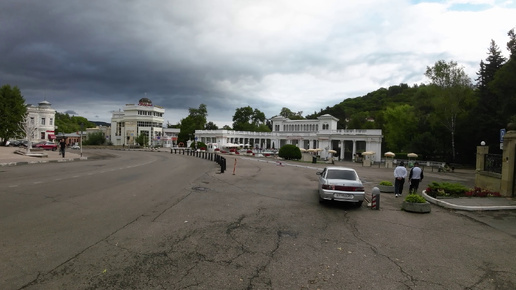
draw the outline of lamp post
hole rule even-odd
[[[83,147],[82,143],[83,135],[83,125],[85,124],[81,123],[80,122],[81,128],[80,144],[80,155],[82,159],[83,155],[83,150],[82,146]]]

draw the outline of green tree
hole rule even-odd
[[[178,141],[186,144],[187,141],[194,138],[195,130],[204,130],[207,120],[207,108],[205,104],[201,104],[198,109],[193,108],[189,108],[189,115],[185,118],[181,120],[180,131],[178,135]]]
[[[233,130],[244,131],[252,131],[267,130],[263,132],[269,132],[270,128],[266,124],[266,118],[264,113],[257,109],[254,109],[249,106],[245,107],[237,108],[233,117]]]
[[[85,130],[87,128],[95,128],[96,126],[95,124],[89,121],[85,118],[80,116],[71,116],[67,113],[62,113],[56,112],[55,118],[56,134],[63,133],[68,133],[77,132],[81,131],[81,129]],[[81,124],[83,124],[82,129]]]
[[[509,40],[507,43],[507,48],[509,51],[511,55],[510,58],[516,57],[516,34],[514,28],[508,32]]]
[[[147,146],[149,142],[149,136],[143,133],[139,133],[141,134],[135,139],[136,143],[140,145],[141,146]]]
[[[296,113],[290,110],[289,108],[283,107],[279,115],[283,117],[287,118],[291,120],[300,120],[305,118],[302,115],[302,113],[304,112],[300,111]]]
[[[417,124],[417,120],[414,108],[407,104],[403,105],[399,105],[394,107],[389,107],[385,110],[383,118],[385,119],[384,130],[385,141],[390,151],[398,152],[402,152],[411,141],[416,132]]]
[[[464,113],[471,108],[474,102],[472,85],[470,79],[465,72],[463,68],[458,66],[455,61],[446,62],[443,60],[438,60],[433,67],[428,67],[425,74],[431,81],[431,85],[434,94],[433,101],[434,113],[433,111],[434,120],[442,124],[448,130],[451,135],[451,145],[452,161],[455,161],[456,153],[455,142],[455,138],[457,123],[457,119]]]
[[[209,122],[205,125],[205,130],[218,130],[218,126],[211,121]]]
[[[3,85],[0,89],[0,139],[3,139],[3,142],[7,141],[12,138],[20,136],[24,136],[23,124],[27,114],[27,108],[25,104],[25,100],[18,87],[12,87],[9,85]]]
[[[488,51],[488,56],[485,61],[481,61],[477,80],[477,88],[476,93],[478,97],[478,104],[469,117],[469,126],[471,129],[465,128],[466,132],[470,131],[468,135],[474,136],[476,143],[482,140],[492,144],[499,138],[497,129],[503,128],[504,123],[501,111],[501,107],[504,96],[499,96],[491,85],[494,79],[496,74],[507,60],[501,55],[501,51],[492,39]]]
[[[106,140],[105,135],[103,132],[92,132],[94,133],[89,133],[87,139],[82,143],[85,145],[102,145],[106,144]]]

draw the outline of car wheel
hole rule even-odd
[[[362,206],[363,202],[364,201],[360,201],[356,203],[356,207],[358,207],[358,208]]]
[[[319,202],[320,204],[325,203],[325,200],[322,198],[321,197],[318,193]]]

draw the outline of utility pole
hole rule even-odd
[[[83,150],[82,146],[83,147],[82,143],[83,135],[83,125],[85,124],[81,123],[80,122],[81,128],[80,144],[80,155],[82,159],[83,155]]]

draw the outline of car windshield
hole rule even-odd
[[[356,175],[353,171],[345,170],[328,170],[326,177],[328,179],[339,179],[352,180],[356,180]]]

